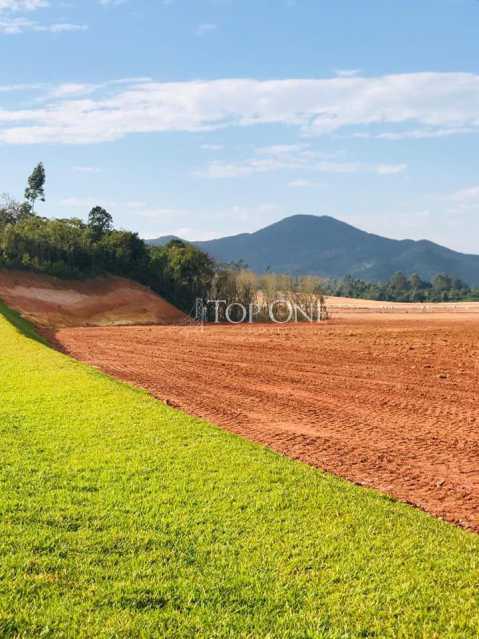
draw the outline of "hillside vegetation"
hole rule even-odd
[[[280,456],[163,405],[145,393],[115,381],[46,347],[25,322],[3,306],[0,318],[1,430],[0,636],[14,638],[49,637],[80,638],[145,637],[289,639],[311,637],[337,639],[371,636],[396,638],[477,637],[479,630],[478,584],[479,538],[389,499]]]
[[[214,263],[208,256],[190,244],[176,241],[160,248],[151,248],[134,232],[114,229],[112,216],[99,206],[90,211],[88,223],[76,218],[52,219],[36,215],[28,203],[20,204],[5,197],[0,204],[0,267],[29,270],[63,278],[87,278],[107,274],[127,277],[149,286],[156,292],[184,310],[189,311],[196,297],[206,296],[214,274]]]

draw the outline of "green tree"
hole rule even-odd
[[[135,232],[112,230],[105,234],[97,244],[97,260],[100,259],[101,266],[105,271],[114,273],[142,281],[146,278],[149,265],[149,251],[144,242]]]
[[[413,273],[410,277],[409,281],[410,283],[411,288],[415,291],[417,291],[421,290],[425,288],[425,283],[422,279],[417,273]]]
[[[150,267],[149,284],[156,291],[187,312],[191,310],[192,305],[197,297],[203,298],[207,296],[211,286],[215,272],[215,264],[209,256],[192,245],[180,240],[172,240],[166,246],[150,248]]]
[[[94,238],[98,240],[113,230],[113,219],[110,213],[105,209],[99,206],[96,206],[90,211],[88,219],[88,226]]]
[[[35,203],[38,198],[40,201],[45,202],[45,195],[44,188],[46,180],[46,173],[43,164],[40,162],[35,168],[28,179],[28,185],[25,191],[25,198],[31,207],[31,211],[34,212]]]
[[[397,272],[391,277],[390,282],[390,287],[398,291],[403,291],[408,290],[409,286],[409,282],[404,274],[400,272]]]
[[[433,288],[438,291],[446,291],[452,288],[452,282],[451,277],[444,274],[437,274],[432,281]]]
[[[463,282],[460,278],[453,278],[452,283],[452,288],[459,291],[463,290],[467,290],[469,289],[468,285]]]

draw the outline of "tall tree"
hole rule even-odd
[[[425,283],[422,279],[418,273],[413,273],[410,277],[409,279],[410,285],[413,290],[420,290],[424,288],[425,287]]]
[[[437,274],[432,281],[433,288],[438,291],[446,291],[452,288],[452,278],[445,274]]]
[[[45,194],[44,189],[46,178],[45,170],[42,162],[40,162],[35,168],[28,179],[28,185],[25,191],[25,199],[30,203],[32,212],[34,212],[35,203],[38,198],[43,202],[45,201]]]
[[[88,219],[88,225],[93,236],[97,239],[99,239],[113,230],[113,219],[110,213],[105,209],[99,206],[96,206],[90,211]]]
[[[401,272],[396,272],[390,279],[390,286],[394,289],[400,291],[407,290],[409,283],[405,275]]]

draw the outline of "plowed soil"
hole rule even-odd
[[[318,325],[250,326],[87,328],[61,330],[55,335],[61,349],[122,379],[147,389],[155,396],[185,411],[208,419],[233,432],[266,445],[275,450],[364,485],[371,486],[447,520],[479,531],[479,316],[443,315],[432,318],[427,315],[404,318],[391,315],[382,320],[372,316],[338,319]]]

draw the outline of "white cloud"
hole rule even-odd
[[[196,35],[201,36],[203,36],[217,29],[217,25],[215,24],[209,23],[205,23],[199,25],[196,30]]]
[[[288,183],[289,188],[308,188],[321,186],[321,183],[315,181],[304,179],[296,179],[298,180],[293,180]]]
[[[407,170],[407,164],[371,164],[356,162],[349,162],[324,159],[324,154],[316,152],[306,145],[276,145],[274,146],[257,148],[256,155],[239,162],[224,162],[216,161],[210,162],[205,170],[196,171],[196,175],[209,178],[235,178],[287,169],[291,170],[314,171],[324,173],[341,173],[345,174],[363,172],[375,173],[381,175],[396,174]]]
[[[468,187],[457,191],[450,197],[459,207],[463,209],[473,207],[475,208],[479,206],[479,185]]]
[[[296,126],[309,135],[322,135],[343,130],[352,135],[370,126],[409,125],[434,131],[468,128],[479,132],[479,75],[464,73],[412,73],[374,77],[337,77],[326,79],[293,79],[262,81],[250,79],[233,79],[168,83],[142,82],[110,92],[107,96],[78,100],[60,97],[46,107],[23,110],[0,111],[0,141],[12,144],[41,143],[47,142],[81,144],[116,140],[133,133],[173,131],[205,131],[234,126],[250,126],[269,123]],[[1,122],[10,124],[1,128]]]
[[[99,4],[106,7],[115,7],[127,4],[130,0],[98,0]],[[174,2],[174,0],[155,0],[164,7],[170,7]]]
[[[7,35],[15,35],[24,33],[28,31],[37,32],[62,33],[80,31],[85,31],[88,27],[83,25],[64,22],[44,24],[25,16],[26,14],[44,8],[49,7],[50,3],[46,0],[0,0],[0,34]]]
[[[46,0],[0,0],[0,12],[5,11],[17,12],[24,11],[31,11],[35,10],[49,6],[49,2]]]
[[[119,6],[126,3],[128,1],[126,0],[99,0],[100,4],[104,6]]]
[[[95,85],[88,84],[74,83],[65,83],[53,89],[47,97],[54,98],[74,97],[80,95],[85,95],[91,93],[95,90]]]
[[[272,156],[278,158],[290,157],[295,155],[300,156],[304,159],[308,157],[318,157],[318,153],[309,150],[309,145],[303,144],[277,144],[263,147],[258,147],[256,150],[256,154],[263,156]],[[320,157],[324,157],[322,153]]]
[[[415,140],[449,137],[454,135],[479,133],[479,128],[477,127],[457,127],[430,129],[424,128],[395,131],[388,131],[380,133],[357,133],[353,135],[357,138],[394,140],[417,139]]]
[[[8,85],[0,85],[0,93],[18,92],[29,91],[33,91],[40,90],[45,88],[45,86],[41,84],[12,84]]]
[[[336,75],[340,77],[352,77],[357,76],[361,73],[361,69],[340,69],[336,70]]]
[[[469,187],[458,191],[454,194],[453,198],[459,201],[464,201],[479,200],[479,186]]]
[[[404,162],[400,164],[380,164],[375,167],[376,172],[380,175],[389,175],[401,173],[407,170],[407,166]]]
[[[35,25],[34,30],[39,32],[43,31],[53,33],[79,32],[88,30],[88,26],[86,25],[67,23],[55,23],[47,25]]]
[[[18,18],[2,18],[0,14],[0,34],[12,35],[21,33],[28,28],[30,28],[34,23],[30,20]]]
[[[41,24],[35,21],[24,18],[0,18],[0,34],[9,35],[14,35],[21,34],[28,31],[38,32],[61,33],[83,31],[88,29],[87,25],[83,25],[66,23]]]
[[[101,172],[99,168],[92,166],[73,166],[73,171],[78,173],[93,174],[97,174]]]
[[[223,149],[224,147],[223,145],[217,144],[202,144],[201,147],[201,149],[209,151],[219,151]]]
[[[147,77],[143,77],[139,78],[125,78],[121,79],[97,84],[79,83],[66,83],[58,85],[52,89],[44,96],[44,100],[47,101],[64,98],[73,98],[92,94],[102,89],[119,85],[123,85],[143,83],[147,83],[151,81],[151,79]]]
[[[446,212],[453,215],[470,214],[479,212],[479,185],[473,185],[456,191],[445,198],[445,199],[450,201],[450,207]]]

